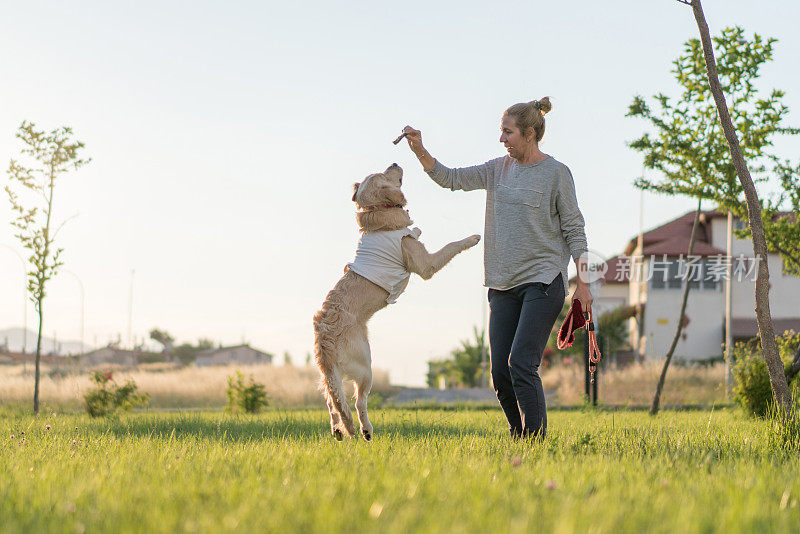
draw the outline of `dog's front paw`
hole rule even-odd
[[[480,242],[481,238],[481,236],[476,234],[469,237],[463,240],[464,243],[466,248],[470,248],[476,245]]]
[[[373,429],[371,425],[368,426],[361,429],[362,434],[366,442],[367,441],[371,441],[373,436]]]

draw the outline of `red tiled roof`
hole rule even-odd
[[[691,211],[671,221],[643,233],[643,255],[659,254],[675,255],[686,254],[691,233],[695,212]],[[725,252],[711,246],[710,221],[715,218],[728,217],[726,212],[715,210],[702,211],[695,241],[695,255],[713,255]],[[638,236],[634,236],[629,242],[625,250],[625,255],[630,255],[636,247],[638,242]],[[793,212],[777,212],[776,217],[796,217]]]
[[[642,254],[645,256],[658,255],[678,256],[688,254],[689,241],[689,237],[680,235],[679,235],[660,241],[649,246],[645,246]],[[713,246],[706,242],[698,240],[699,234],[695,240],[692,251],[692,255],[703,256],[708,256],[720,254],[724,254],[725,252]]]
[[[607,284],[628,284],[630,277],[630,262],[628,258],[623,256],[615,256],[607,260],[606,264],[608,268],[604,275],[603,282]]]
[[[688,245],[694,218],[694,212],[691,211],[683,215],[658,227],[652,229],[643,233],[643,248],[647,250],[660,242],[677,237],[684,239]],[[708,237],[706,233],[706,228],[703,224],[699,225],[696,237],[696,242],[704,242],[708,243]],[[630,255],[636,247],[638,242],[638,236],[631,239],[625,250],[625,255]],[[648,252],[648,254],[660,254],[663,252],[658,251],[656,252]]]

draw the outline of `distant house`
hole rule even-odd
[[[632,238],[625,249],[625,257],[643,257],[641,272],[650,276],[630,275],[629,303],[638,307],[642,313],[629,323],[630,344],[640,356],[646,358],[663,356],[671,343],[677,323],[683,288],[687,282],[681,274],[685,266],[680,260],[687,255],[694,214],[690,212],[643,234],[641,248],[637,237]],[[725,277],[719,278],[727,270],[727,213],[715,211],[701,212],[693,253],[697,260],[697,278],[688,282],[692,285],[687,306],[687,322],[675,353],[676,358],[701,360],[721,357],[725,334]],[[734,234],[730,260],[734,273],[732,277],[732,338],[736,341],[754,337],[758,334],[754,304],[756,264],[751,239],[737,239]],[[782,261],[778,253],[768,253],[768,264],[770,275],[770,307],[776,334],[792,329],[800,332],[800,278],[782,273]],[[733,228],[741,228],[744,223],[735,219]]]
[[[205,350],[198,353],[195,359],[195,365],[200,366],[211,366],[235,364],[249,365],[264,364],[271,364],[273,355],[257,350],[246,344],[237,346],[213,348]]]
[[[592,285],[595,317],[622,305],[635,305],[638,312],[629,322],[629,342],[639,359],[664,357],[674,336],[686,276],[688,247],[694,216],[693,211],[643,233],[641,247],[637,236],[630,239],[623,253],[608,260],[605,273],[598,283]],[[692,256],[696,266],[688,282],[693,285],[688,298],[685,325],[675,353],[675,358],[689,360],[707,360],[721,357],[725,338],[725,278],[727,259],[727,213],[715,211],[706,211],[701,213]],[[734,271],[732,279],[732,334],[734,342],[756,337],[758,331],[754,308],[755,264],[751,239],[739,239],[733,236],[731,259]],[[770,305],[774,328],[778,336],[789,329],[800,333],[800,278],[782,273],[782,258],[776,253],[768,253],[770,277]],[[735,228],[742,228],[742,221],[734,221]]]
[[[36,357],[35,353],[28,353],[12,352],[4,350],[0,350],[0,365],[12,365],[35,364]],[[60,365],[69,360],[67,357],[48,355],[40,355],[40,363],[48,365]]]
[[[107,346],[81,355],[76,358],[79,364],[84,367],[96,367],[106,365],[113,365],[123,367],[134,367],[138,365],[139,361],[140,350],[126,350]]]

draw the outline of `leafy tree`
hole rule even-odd
[[[163,352],[171,352],[173,348],[175,339],[169,334],[165,331],[155,328],[149,332],[149,337],[163,346]]]
[[[753,245],[754,255],[758,261],[758,272],[755,286],[755,306],[760,338],[769,375],[770,383],[783,426],[781,430],[793,433],[798,429],[794,414],[793,403],[781,360],[770,313],[769,296],[769,283],[768,252],[762,215],[762,205],[749,169],[743,155],[741,144],[734,127],[725,97],[725,91],[721,85],[710,34],[700,0],[678,0],[682,3],[690,5],[700,33],[703,53],[710,91],[714,99],[722,127],[736,173],[744,193]],[[746,140],[750,134],[746,132],[741,136]]]
[[[654,134],[646,133],[631,143],[631,147],[643,153],[645,167],[661,171],[663,179],[637,178],[635,185],[643,189],[671,195],[680,194],[719,202],[722,208],[729,208],[730,203],[742,204],[743,192],[728,147],[707,77],[701,42],[697,39],[690,39],[684,45],[683,53],[673,62],[672,72],[682,91],[679,98],[672,98],[660,92],[654,96],[658,107],[655,112],[642,96],[636,96],[627,115],[646,119],[656,129]],[[713,39],[719,54],[718,70],[722,89],[732,103],[731,114],[734,130],[740,134],[742,154],[749,161],[757,184],[768,181],[770,174],[786,166],[770,150],[777,136],[798,133],[798,129],[782,126],[782,122],[789,110],[782,102],[784,92],[773,89],[768,96],[761,94],[756,87],[760,67],[772,58],[775,39],[762,37],[756,33],[749,42],[741,27],[723,29],[721,35]]]
[[[184,343],[172,349],[171,354],[183,365],[188,365],[194,362],[197,354],[201,349],[189,343]]]
[[[198,351],[208,350],[214,348],[215,344],[213,340],[206,338],[200,338],[197,343],[197,347]]]
[[[474,342],[469,340],[462,340],[460,347],[453,350],[450,359],[429,361],[429,371],[426,376],[426,380],[429,387],[437,387],[440,377],[444,377],[447,387],[478,387],[486,373],[482,368],[482,357],[485,350],[488,362],[489,349],[485,339],[485,334],[474,327]]]
[[[708,81],[701,42],[697,38],[685,42],[683,54],[673,62],[673,72],[682,90],[681,98],[671,98],[661,93],[654,96],[659,108],[655,112],[641,96],[636,96],[628,115],[647,119],[656,129],[656,135],[646,134],[631,143],[631,147],[644,153],[646,167],[662,171],[664,180],[637,179],[636,185],[642,189],[669,194],[681,194],[712,200],[724,211],[730,211],[741,220],[748,220],[748,210],[743,187],[738,178]],[[756,84],[762,66],[773,59],[776,38],[764,38],[757,34],[749,41],[741,27],[725,28],[713,41],[719,56],[718,70],[722,90],[732,103],[730,111],[733,128],[741,140],[740,145],[743,157],[748,161],[756,184],[768,182],[780,192],[760,203],[765,236],[771,249],[781,254],[786,272],[800,274],[800,220],[784,211],[797,212],[800,207],[800,167],[782,159],[771,150],[778,136],[797,134],[800,130],[783,124],[789,109],[783,102],[784,92],[775,88],[767,94],[759,90]],[[751,237],[749,227],[736,232],[739,237]]]
[[[729,147],[730,136],[726,135],[706,68],[708,57],[700,39],[691,39],[685,43],[683,52],[673,63],[672,72],[682,91],[679,98],[672,98],[662,93],[655,95],[656,111],[640,96],[636,96],[627,115],[646,119],[656,132],[647,133],[630,143],[631,147],[643,153],[645,166],[661,172],[662,176],[649,179],[642,177],[635,181],[635,187],[669,195],[684,195],[713,201],[722,209],[747,220],[750,210],[745,186]],[[773,242],[787,252],[793,248],[784,242],[800,229],[794,228],[789,218],[780,218],[776,207],[791,197],[791,189],[797,182],[788,163],[782,162],[770,151],[776,136],[797,133],[797,129],[781,124],[789,109],[782,103],[783,91],[773,90],[765,96],[756,87],[760,66],[772,59],[775,40],[755,34],[751,40],[746,40],[743,28],[725,28],[719,37],[713,39],[720,59],[718,67],[720,94],[725,94],[731,102],[731,134],[735,141],[738,132],[742,156],[750,162],[754,177],[750,182],[755,210],[760,220],[764,211],[764,227]],[[777,173],[782,177],[782,182],[788,189],[776,199],[765,203],[758,202],[754,184],[766,182]],[[767,274],[765,253],[759,264],[759,280],[756,287],[763,286]],[[791,257],[781,253],[785,261],[792,262]]]
[[[63,262],[60,258],[63,248],[55,246],[55,239],[66,220],[56,227],[54,217],[54,193],[56,181],[70,170],[76,170],[92,160],[79,157],[85,144],[72,140],[72,130],[65,126],[48,132],[37,130],[35,124],[26,121],[21,124],[15,136],[25,144],[20,153],[23,160],[11,159],[8,170],[9,182],[5,189],[16,217],[11,224],[18,231],[15,235],[30,253],[31,270],[27,273],[29,293],[38,315],[38,328],[35,364],[34,413],[39,414],[39,400],[40,362],[44,311],[43,303],[46,296],[47,282],[56,275]]]
[[[779,193],[775,198],[766,198],[762,208],[763,231],[769,249],[779,253],[783,261],[783,273],[800,276],[800,214],[800,164],[793,166],[788,160],[776,164],[773,169],[773,174],[778,177]],[[735,215],[743,220],[747,220],[748,215],[746,203],[736,202],[720,199],[720,204],[728,207]],[[752,234],[749,225],[744,228],[734,231],[738,238],[751,238]]]
[[[635,306],[621,306],[604,313],[597,318],[597,324],[599,332],[599,336],[603,343],[603,349],[608,351],[609,355],[628,347],[628,335],[627,326],[628,320],[636,315],[636,310]]]
[[[288,351],[284,351],[284,365],[287,366],[292,366],[292,360],[291,355]]]

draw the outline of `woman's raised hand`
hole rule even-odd
[[[421,131],[407,125],[403,129],[403,135],[406,139],[411,150],[416,155],[426,172],[432,169],[435,165],[436,161],[428,152],[424,147],[422,143],[422,136]]]
[[[412,127],[407,125],[403,129],[403,131],[406,135],[406,139],[410,148],[415,154],[419,155],[424,149],[422,142],[422,135],[420,130],[417,130]]]

